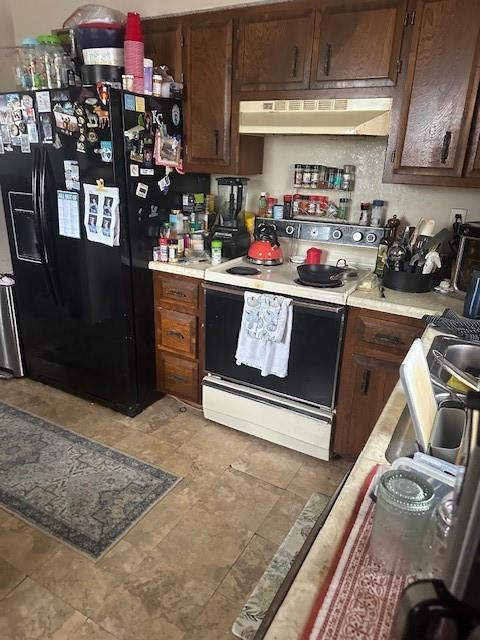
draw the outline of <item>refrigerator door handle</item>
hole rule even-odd
[[[41,232],[43,260],[46,271],[47,279],[53,300],[57,306],[61,306],[62,300],[53,258],[53,252],[50,251],[52,244],[49,224],[45,205],[46,193],[45,188],[47,165],[47,153],[44,147],[40,154],[40,161],[38,177],[37,205],[38,209],[38,216]]]

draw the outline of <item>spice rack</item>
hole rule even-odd
[[[343,169],[321,165],[305,165],[295,164],[294,179],[294,185],[296,192],[292,200],[292,217],[296,219],[334,220],[339,222],[346,221],[349,216],[351,201],[349,195],[353,190],[355,175],[355,165],[345,165]],[[338,205],[332,203],[327,195],[307,195],[298,193],[303,190],[330,191],[340,192],[346,194],[339,199]]]

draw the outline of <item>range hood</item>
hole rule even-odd
[[[239,132],[245,134],[310,134],[387,136],[389,131],[391,104],[391,98],[368,99],[370,98],[352,99],[343,99],[240,101]]]

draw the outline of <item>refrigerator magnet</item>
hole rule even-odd
[[[140,112],[145,112],[145,98],[142,96],[134,96],[135,100],[135,111]]]
[[[170,180],[168,175],[165,175],[159,182],[158,180],[158,185],[160,189],[163,193],[167,193],[170,185]]]
[[[153,168],[141,168],[140,171],[140,175],[152,176],[155,172]]]
[[[102,162],[111,162],[113,158],[113,152],[112,141],[108,140],[101,140],[100,143],[100,154]]]
[[[139,175],[139,166],[135,164],[130,164],[130,176],[133,177],[138,177]]]
[[[21,152],[24,153],[30,153],[31,151],[30,141],[29,137],[27,133],[23,133],[20,137],[21,141]]]
[[[138,183],[136,190],[136,194],[137,196],[145,199],[148,193],[148,185],[147,185],[143,183]]]
[[[51,109],[50,95],[48,91],[37,91],[36,94],[37,104],[37,108],[39,113],[44,113],[49,112],[53,109]]]
[[[134,111],[135,111],[135,96],[130,94],[125,94],[124,97],[124,102],[125,110]]]

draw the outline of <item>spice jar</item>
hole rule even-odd
[[[341,189],[344,190],[349,191],[353,190],[355,179],[355,165],[344,165],[343,174],[341,184]]]
[[[168,248],[168,239],[163,237],[160,239],[159,246],[160,244],[159,260],[164,263],[168,262],[169,255]]]
[[[369,226],[370,212],[370,203],[361,203],[361,210],[360,214],[359,225],[365,226]]]
[[[213,240],[211,244],[211,261],[212,265],[216,265],[221,263],[222,257],[222,240]]]
[[[338,217],[345,220],[348,219],[350,204],[350,202],[348,198],[340,198],[339,202],[338,213]]]
[[[294,186],[297,187],[301,187],[303,182],[303,165],[299,164],[295,164],[294,181]]]
[[[302,198],[303,197],[299,194],[294,194],[292,200],[292,216],[294,217],[299,215],[300,211],[300,202]]]
[[[317,165],[313,165],[312,167],[310,183],[310,187],[313,188],[318,188],[319,170],[319,166]]]
[[[383,200],[373,200],[372,204],[371,217],[371,226],[383,226],[384,222],[384,204],[385,204]]]
[[[306,188],[310,188],[311,184],[311,166],[309,165],[305,165],[304,168],[302,180],[302,186]]]
[[[168,246],[168,261],[172,263],[174,263],[178,262],[178,241],[176,240],[171,240],[169,245]]]
[[[267,199],[267,206],[266,217],[269,218],[273,218],[273,208],[277,203],[277,198],[270,196]]]
[[[162,84],[163,80],[162,76],[157,74],[153,74],[152,79],[152,90],[153,96],[160,97],[161,97],[162,89]]]

